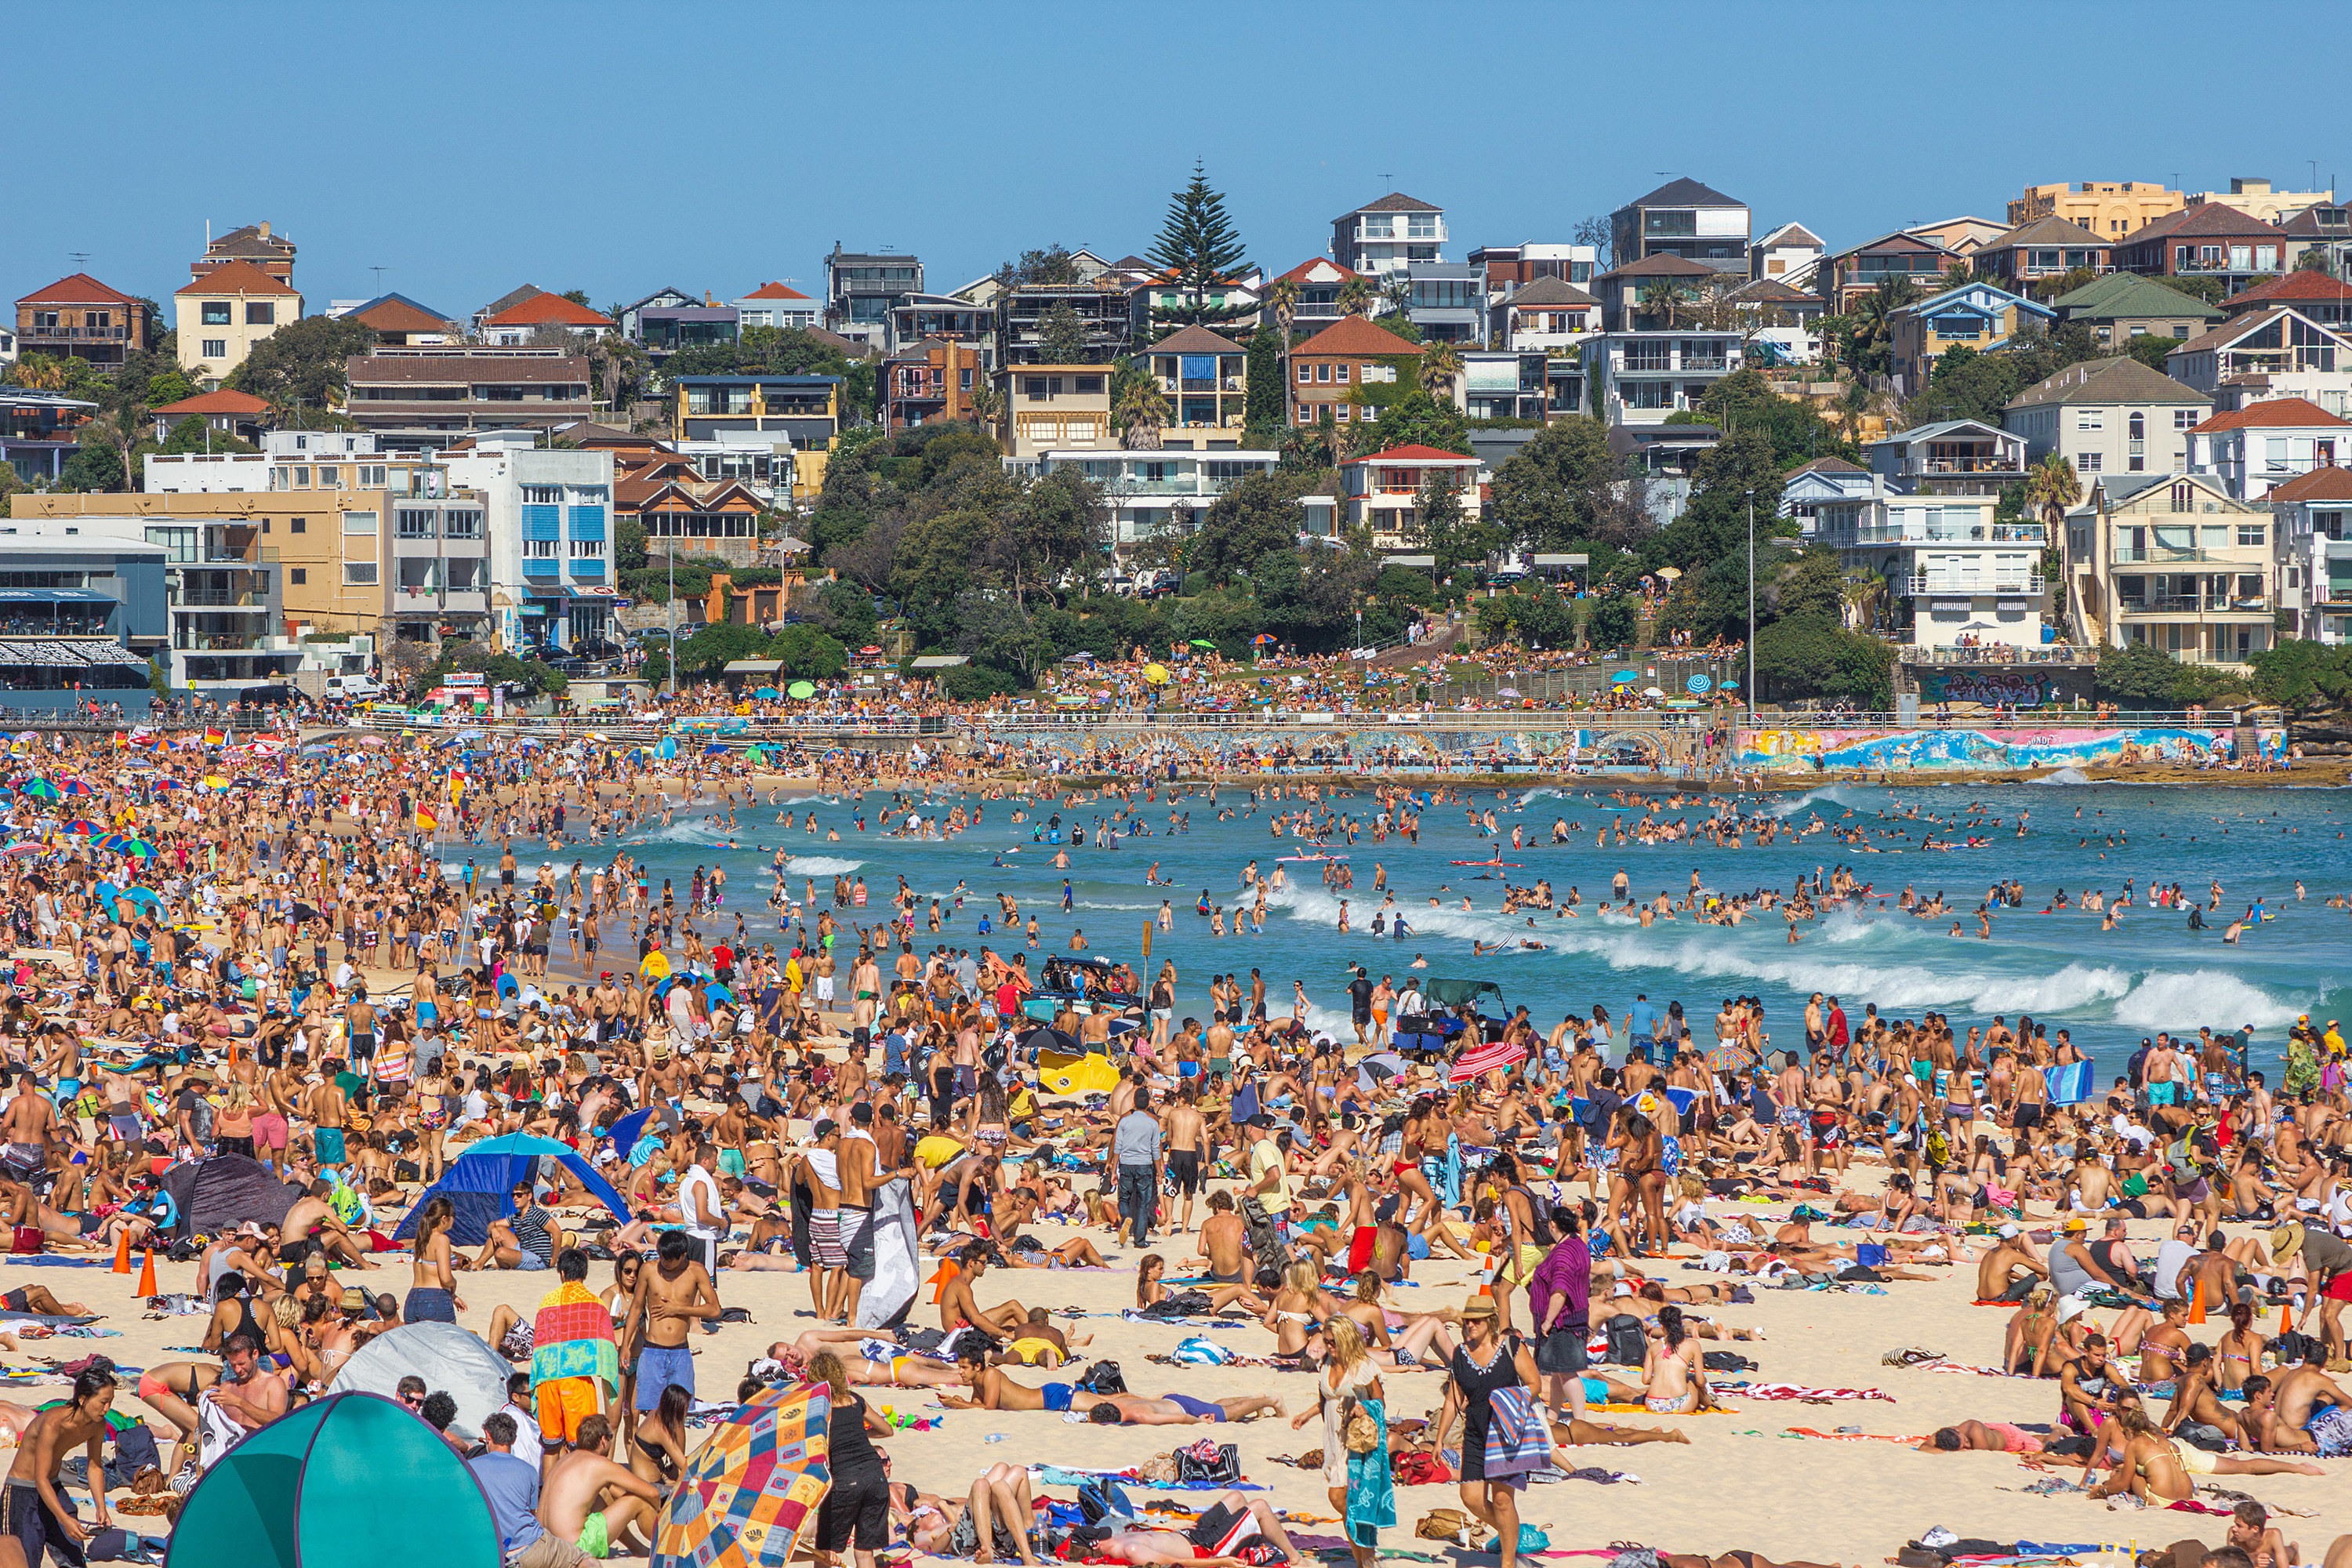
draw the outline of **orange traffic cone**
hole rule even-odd
[[[131,1271],[130,1261],[130,1242],[127,1229],[118,1233],[118,1240],[111,1272],[117,1275],[129,1275]]]
[[[2293,1331],[2294,1325],[2292,1304],[2283,1303],[2280,1323],[2280,1333],[2284,1334]]]
[[[932,1277],[925,1282],[937,1286],[931,1302],[936,1305],[942,1300],[946,1287],[961,1274],[958,1265],[952,1261],[943,1262]]]
[[[2207,1320],[2206,1309],[2203,1305],[2201,1278],[2193,1286],[2189,1322],[2193,1325],[2203,1324]]]
[[[159,1294],[155,1272],[153,1249],[150,1247],[144,1250],[144,1260],[135,1292],[138,1297],[143,1299]]]

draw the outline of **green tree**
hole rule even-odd
[[[2261,700],[2300,714],[2352,706],[2352,645],[2327,646],[2311,640],[2283,638],[2271,648],[2252,655],[2252,689]]]
[[[83,438],[61,469],[56,488],[60,490],[84,492],[116,492],[125,489],[127,474],[121,452],[92,428],[100,422],[94,420],[82,430]]]
[[[1775,616],[1814,616],[1842,621],[1845,593],[1844,570],[1836,550],[1816,544],[1786,562],[1770,584],[1769,605]]]
[[[1568,416],[1547,426],[1498,469],[1491,487],[1493,517],[1510,540],[1541,549],[1559,549],[1596,537],[1597,500],[1622,471],[1622,465],[1609,448],[1607,428],[1601,421],[1584,416]]]
[[[172,426],[159,450],[166,454],[201,453],[231,454],[253,454],[257,448],[234,436],[213,430],[201,416],[187,416]]]
[[[1415,385],[1381,409],[1380,419],[1366,449],[1385,449],[1406,445],[1422,445],[1465,456],[1472,454],[1465,417],[1450,402],[1440,402]],[[1360,432],[1366,428],[1360,425],[1354,427]]]
[[[245,361],[226,377],[224,385],[263,398],[275,408],[302,406],[322,410],[342,402],[346,388],[346,364],[349,358],[369,354],[376,344],[374,331],[353,319],[314,316],[290,322],[257,342]]]
[[[1307,517],[1297,500],[1306,494],[1328,493],[1333,476],[1326,469],[1250,474],[1212,503],[1187,552],[1187,565],[1223,584],[1241,575],[1254,575],[1260,562],[1272,553],[1294,552]]]
[[[1381,567],[1368,591],[1372,596],[1421,608],[1433,607],[1437,601],[1436,591],[1430,578],[1421,572],[1399,565],[1390,564]]]
[[[869,645],[879,625],[872,595],[853,583],[837,579],[824,584],[816,595],[814,609],[817,620],[853,647]]]
[[[804,624],[785,626],[774,637],[761,657],[782,660],[785,677],[824,680],[836,679],[849,666],[849,651],[840,640],[814,626]]]
[[[1251,426],[1280,426],[1286,419],[1286,408],[1281,336],[1269,325],[1262,322],[1248,342],[1246,364],[1245,422]]]
[[[1769,434],[1778,462],[1784,469],[1819,458],[1833,456],[1858,462],[1859,446],[1844,438],[1807,403],[1781,395],[1759,372],[1744,369],[1713,384],[1700,400],[1695,419],[1727,432],[1760,426]]]
[[[1217,306],[1210,297],[1226,290],[1244,275],[1245,251],[1237,230],[1225,211],[1223,197],[1207,184],[1202,167],[1198,162],[1190,184],[1172,196],[1164,225],[1147,258],[1166,271],[1178,302],[1167,314],[1179,322],[1199,323],[1231,321],[1246,312],[1248,306]]]
[[[1588,645],[1594,647],[1620,647],[1633,645],[1639,634],[1639,616],[1633,597],[1622,594],[1604,594],[1591,600],[1585,622],[1585,633]]]
[[[2139,333],[2134,335],[2126,345],[2126,352],[2150,368],[2168,374],[2168,356],[2181,346],[2181,340],[2168,335]]]
[[[1662,326],[1666,330],[1674,330],[1678,321],[1698,301],[1698,292],[1686,279],[1662,277],[1642,285],[1637,297],[1636,316],[1649,321],[1653,329]]]
[[[1782,617],[1759,629],[1754,649],[1759,695],[1778,700],[1797,698],[1822,698],[1848,700],[1867,710],[1883,711],[1892,706],[1893,647],[1878,639],[1844,629],[1833,616],[1809,613]]]
[[[1089,363],[1088,333],[1084,322],[1067,300],[1056,300],[1041,316],[1039,325],[1042,350],[1047,363],[1060,364]]]
[[[2131,709],[2168,709],[2188,699],[2182,694],[2192,688],[2192,668],[2168,653],[2146,643],[2102,648],[2095,674],[2095,691],[2099,700]]]
[[[1159,450],[1162,443],[1162,431],[1170,417],[1170,405],[1154,376],[1139,374],[1129,378],[1115,397],[1111,420],[1120,429],[1122,447],[1133,450]]]
[[[1956,345],[1939,356],[1932,371],[1929,384],[1906,406],[1906,414],[1915,424],[1965,418],[1998,426],[2004,405],[2028,383],[2022,380],[2023,366],[2018,357],[2008,353],[1982,354],[1966,345]]]
[[[1416,500],[1417,526],[1424,546],[1434,555],[1436,574],[1443,578],[1459,565],[1480,565],[1506,542],[1505,531],[1482,516],[1474,519],[1463,505],[1454,470],[1433,468],[1425,470],[1423,485]]]
[[[619,523],[614,530],[615,570],[624,571],[646,568],[648,559],[649,532],[641,522],[632,521]]]
[[[154,374],[145,382],[142,401],[151,408],[168,406],[195,395],[195,388],[183,371],[175,367]]]

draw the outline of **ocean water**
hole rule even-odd
[[[1369,794],[1327,799],[1366,825],[1349,854],[1356,887],[1334,894],[1313,864],[1290,865],[1291,888],[1272,898],[1264,933],[1215,939],[1193,905],[1203,890],[1234,919],[1243,868],[1313,847],[1269,834],[1269,815],[1303,803],[1259,804],[1228,788],[1216,800],[1240,815],[1221,823],[1205,792],[1185,795],[1190,831],[1171,831],[1167,799],[1136,805],[1151,830],[1108,849],[1069,845],[1067,873],[1052,864],[1064,847],[1034,839],[1053,805],[1027,805],[1031,823],[1013,824],[1013,802],[870,794],[790,805],[802,821],[813,803],[820,833],[779,828],[774,806],[739,807],[731,830],[697,810],[625,840],[654,879],[674,878],[681,897],[696,865],[726,864],[730,902],[763,941],[778,930],[766,907],[773,851],[782,846],[795,899],[811,878],[826,902],[835,874],[862,875],[872,899],[860,921],[880,920],[901,875],[922,897],[915,945],[1025,947],[1023,937],[976,929],[1001,892],[1040,919],[1042,950],[1061,952],[1079,927],[1095,954],[1141,963],[1144,928],[1170,899],[1175,930],[1151,932],[1150,968],[1171,957],[1180,970],[1179,1015],[1204,1016],[1213,973],[1263,972],[1272,1012],[1287,1013],[1296,981],[1305,985],[1313,1022],[1346,1037],[1349,965],[1402,979],[1417,956],[1424,975],[1493,980],[1543,1028],[1600,1002],[1621,1021],[1639,993],[1659,1006],[1679,999],[1701,1038],[1723,997],[1759,995],[1775,1047],[1801,1047],[1802,1007],[1813,990],[1835,995],[1857,1020],[1869,1002],[1894,1018],[1940,1010],[1958,1026],[2025,1014],[2072,1035],[2114,1073],[2144,1035],[2253,1026],[2256,1062],[2275,1064],[2298,1014],[2323,1020],[2352,1011],[2352,913],[2325,907],[2329,894],[2352,892],[2352,791],[2083,784],[2063,772],[2029,785],[1829,786],[1797,797],[1742,797],[1746,813],[1779,817],[1784,836],[1770,848],[1593,844],[1596,829],[1640,816],[1596,792],[1554,786],[1475,795],[1500,831],[1489,838],[1455,801],[1425,808],[1420,842],[1370,842]],[[1684,893],[1693,875],[1723,893],[1779,887],[1842,864],[1889,901],[1803,925],[1794,946],[1777,915],[1724,929],[1680,919],[1650,927],[1593,912],[1622,868],[1637,897]],[[1580,917],[1504,915],[1502,880],[1580,889]],[[2121,893],[2129,879],[2136,903],[2108,932],[2095,914],[2039,912],[2056,891]],[[2178,882],[2204,903],[2217,879],[2222,891],[2205,931],[2143,901],[2150,888]],[[941,821],[959,799],[984,820],[951,840],[889,836],[910,812]],[[1415,928],[1403,942],[1370,933],[1377,865]],[[1995,879],[2021,879],[2025,907],[1995,913],[1990,940],[1979,940],[1974,912]],[[1937,818],[1979,822],[1986,847],[1936,851],[1920,846]],[[1924,897],[1941,891],[1961,922],[1908,917],[1893,901],[1907,884]],[[1871,829],[1881,853],[1860,853],[1825,832],[1788,837],[1815,822]],[[2269,917],[2230,947],[2221,931],[2259,898]],[[1117,803],[1059,807],[1065,826],[1087,829]],[[1659,816],[1699,820],[1715,808],[1704,801]],[[1496,857],[1514,866],[1493,871],[1447,863]],[[926,920],[932,896],[947,900],[938,936]],[[1548,843],[1557,818],[1572,825],[1569,844]],[[1355,930],[1336,930],[1342,896]],[[1476,957],[1474,942],[1515,945]],[[1172,886],[1146,885],[1154,862]],[[1059,908],[1066,874],[1074,908]],[[1529,847],[1508,847],[1516,826]]]

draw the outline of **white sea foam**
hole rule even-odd
[[[2079,769],[2070,765],[2025,782],[2032,784],[2049,785],[2085,785],[2093,782]]]
[[[2162,972],[2148,974],[2115,1006],[2115,1021],[2141,1029],[2192,1030],[2200,1026],[2276,1027],[2292,1023],[2305,1008],[2295,1002],[2279,1000],[2268,991],[2225,972],[2202,969],[2188,972]]]
[[[786,870],[789,875],[806,877],[843,875],[853,872],[863,867],[864,860],[816,855],[809,856],[787,855]]]

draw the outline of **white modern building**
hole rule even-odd
[[[1034,470],[1041,474],[1069,468],[1101,487],[1111,512],[1114,551],[1124,551],[1143,541],[1165,534],[1185,535],[1196,528],[1217,500],[1253,473],[1270,472],[1279,464],[1279,454],[1272,451],[1223,451],[1048,449],[1037,455]]]
[[[1585,340],[1581,346],[1591,413],[1612,426],[1660,425],[1675,412],[1694,410],[1713,384],[1743,368],[1743,339],[1738,331],[1612,331]]]
[[[2205,420],[2213,407],[2210,395],[2188,387],[2127,354],[2070,365],[2021,392],[2002,408],[2003,429],[2025,438],[2024,460],[2030,468],[2053,452],[2066,458],[2079,474],[2189,472],[2189,432]]]
[[[2217,477],[2234,499],[2261,502],[2278,486],[2298,476],[2352,461],[2352,423],[2301,397],[2281,397],[2251,404],[2233,411],[2215,414],[2188,431],[2189,472]]]
[[[1995,521],[1996,496],[1908,494],[1889,489],[1883,476],[1873,475],[1864,493],[1821,501],[1815,511],[1814,539],[1838,550],[1849,570],[1868,572],[1885,578],[1897,626],[1907,628],[1911,646],[1925,648],[1997,645],[2035,648],[2045,641],[2042,557],[2047,531],[2038,521]]]
[[[537,447],[532,431],[493,431],[478,436],[470,448],[443,455],[451,484],[479,495],[488,521],[490,621],[503,647],[515,651],[571,647],[585,639],[609,639],[616,602],[610,524],[615,465],[611,450],[549,449]]]
[[[2312,470],[2272,489],[2268,501],[2275,509],[2279,607],[2294,615],[2294,636],[2332,645],[2352,641],[2352,468],[2333,468]]]
[[[1331,256],[1338,265],[1381,282],[1404,276],[1410,263],[1442,261],[1441,250],[1447,237],[1444,209],[1401,193],[1393,193],[1334,219]]]

